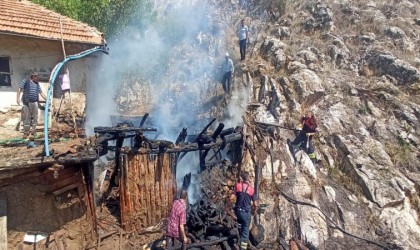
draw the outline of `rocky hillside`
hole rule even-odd
[[[348,1],[344,0],[310,1],[252,1],[232,17],[232,24],[236,25],[244,17],[251,30],[250,58],[237,65],[236,81],[238,90],[244,86],[250,90],[250,101],[253,105],[248,110],[248,119],[252,134],[247,140],[259,152],[257,162],[263,166],[263,174],[267,181],[262,189],[261,202],[273,205],[272,210],[265,214],[263,221],[268,238],[274,240],[281,236],[287,240],[293,236],[299,235],[319,249],[420,249],[420,230],[418,214],[420,210],[420,91],[420,2],[415,0],[391,1]],[[319,135],[316,139],[316,155],[321,161],[315,167],[305,153],[298,151],[297,164],[293,162],[286,143],[287,138],[294,140],[292,132],[279,128],[271,129],[258,128],[252,121],[275,123],[292,128],[306,111],[313,111],[319,119]],[[291,203],[285,196],[311,204],[317,207]],[[236,44],[232,43],[231,48],[236,50]]]
[[[205,14],[193,17],[204,25],[194,26],[189,37],[184,37],[177,43],[172,37],[173,47],[159,59],[168,57],[168,61],[159,63],[162,74],[151,79],[144,77],[126,80],[116,98],[121,112],[141,113],[158,103],[165,116],[173,115],[170,104],[187,110],[188,114],[180,119],[215,116],[231,126],[245,123],[248,143],[253,150],[247,151],[243,167],[253,173],[255,162],[262,167],[260,202],[269,206],[261,218],[267,242],[278,242],[283,246],[294,236],[319,249],[420,249],[420,195],[420,0],[375,1],[353,0],[259,0],[223,1],[209,0]],[[294,138],[294,131],[283,128],[294,128],[306,111],[313,111],[319,120],[319,133],[315,140],[317,164],[312,163],[306,153],[299,151],[294,161],[285,140]],[[217,68],[226,50],[230,53],[235,64],[234,91],[231,96],[223,96],[220,85],[214,89],[218,77]],[[236,30],[243,17],[250,28],[251,37],[246,60],[240,63]],[[157,8],[162,17],[170,17],[187,2],[194,6],[198,1],[156,1]],[[161,98],[157,101],[152,96],[153,88],[162,89],[166,92],[156,91]],[[274,123],[282,127],[262,126],[255,122]],[[189,98],[177,103],[184,92]],[[173,21],[186,25],[183,21],[175,16]],[[256,152],[254,164],[250,151]]]

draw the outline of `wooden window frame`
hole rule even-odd
[[[11,67],[11,58],[8,56],[0,56],[0,60],[4,60],[5,62],[7,59],[8,65],[8,71],[3,71],[0,67],[0,87],[10,87],[12,86],[11,79],[12,72]]]

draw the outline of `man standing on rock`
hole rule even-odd
[[[180,244],[182,245],[180,249],[185,250],[187,245],[187,240],[185,227],[186,221],[186,211],[187,193],[186,189],[181,191],[180,199],[175,200],[172,205],[171,211],[169,216],[168,221],[166,233],[166,245],[168,250],[178,249]]]
[[[34,137],[36,133],[36,129],[38,114],[38,108],[39,94],[45,99],[47,98],[43,93],[39,85],[38,80],[39,79],[38,74],[34,72],[30,74],[30,78],[28,79],[26,78],[21,81],[20,87],[17,92],[17,104],[20,105],[20,95],[23,91],[22,100],[23,104],[22,111],[22,118],[24,131],[24,135],[28,137],[31,133]]]
[[[294,155],[301,147],[305,149],[309,157],[314,164],[316,163],[316,159],[314,145],[312,141],[313,137],[317,132],[317,120],[315,116],[312,112],[308,112],[302,119],[302,129],[299,133],[295,139],[291,144],[292,150]]]
[[[246,46],[248,41],[249,43],[249,30],[247,26],[245,24],[245,19],[242,19],[238,34],[239,38],[240,51],[241,57],[241,61],[245,60],[246,52]]]
[[[240,174],[240,181],[236,185],[234,191],[231,195],[228,201],[228,208],[232,202],[236,197],[236,204],[234,208],[238,223],[240,224],[240,249],[243,250],[247,249],[249,240],[249,234],[251,218],[251,202],[256,209],[257,205],[257,201],[254,193],[254,189],[249,183],[249,173],[245,171]]]
[[[229,53],[226,53],[225,55],[225,59],[223,64],[222,67],[223,74],[222,83],[223,88],[226,94],[229,94],[231,89],[231,82],[232,74],[234,73],[234,69],[233,62],[230,58]]]

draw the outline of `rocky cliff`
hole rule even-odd
[[[238,91],[244,86],[250,90],[250,103],[254,104],[247,112],[251,134],[247,140],[259,152],[257,162],[263,166],[264,186],[261,196],[261,203],[268,203],[271,207],[262,220],[270,239],[274,240],[281,236],[287,240],[293,236],[299,235],[319,249],[420,249],[420,230],[418,214],[420,210],[420,143],[420,91],[420,1],[361,1],[331,0],[322,1],[250,1],[232,17],[232,23],[236,24],[245,17],[251,31],[250,57],[245,61],[237,64],[236,84]],[[319,132],[315,142],[318,162],[315,166],[304,152],[298,152],[294,163],[285,140],[294,138],[293,132],[281,128],[256,126],[253,121],[279,124],[284,127],[293,128],[305,111],[313,111],[319,119]],[[286,196],[308,204],[290,202]],[[250,160],[249,169],[253,167]],[[232,50],[237,48],[232,44]]]
[[[245,124],[248,145],[254,150],[247,150],[243,167],[253,173],[255,164],[262,167],[260,187],[260,203],[269,205],[261,217],[261,223],[265,229],[266,242],[286,243],[293,237],[297,237],[318,249],[420,249],[420,228],[418,214],[420,210],[420,69],[420,0],[381,1],[343,0],[295,0],[223,1],[209,0],[203,15],[192,15],[200,24],[188,30],[191,36],[180,38],[176,36],[171,38],[171,52],[165,53],[159,67],[164,73],[152,79],[143,76],[135,80],[125,81],[117,99],[120,110],[134,112],[135,107],[148,104],[166,108],[165,116],[175,113],[167,104],[183,103],[181,108],[188,110],[188,115],[180,119],[215,116],[229,125]],[[319,120],[318,134],[315,139],[316,156],[319,161],[314,165],[305,152],[299,150],[294,161],[286,142],[296,136],[292,130],[306,111],[312,111]],[[216,81],[219,77],[217,68],[225,52],[230,52],[235,65],[232,95],[225,95]],[[250,29],[251,37],[246,60],[240,62],[238,42],[236,30],[243,17]],[[170,17],[186,3],[198,6],[198,1],[154,1],[160,16]],[[160,100],[150,98],[154,85],[172,94],[164,95],[159,90]],[[185,26],[189,22],[175,17],[173,21]],[[178,102],[185,91],[189,101]],[[260,126],[258,122],[277,124],[277,126]],[[255,163],[252,159],[251,151],[255,151]]]

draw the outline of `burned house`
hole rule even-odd
[[[120,237],[128,232],[139,232],[164,221],[179,189],[188,187],[189,177],[185,177],[181,187],[176,179],[178,169],[183,166],[182,160],[190,151],[199,154],[199,161],[192,163],[203,170],[220,161],[220,152],[227,148],[236,149],[236,152],[230,152],[231,159],[240,159],[242,140],[241,128],[233,128],[225,129],[222,123],[212,132],[208,128],[216,122],[214,118],[200,133],[187,135],[187,130],[183,128],[176,142],[153,139],[158,130],[147,125],[132,127],[120,124],[112,127],[95,127],[96,135],[89,138],[61,142],[51,143],[51,157],[46,157],[42,147],[29,149],[25,149],[25,154],[21,154],[23,147],[16,145],[9,145],[0,151],[0,155],[3,160],[0,169],[0,191],[1,195],[0,208],[0,243],[12,249],[26,249],[30,247],[58,247],[52,249],[82,249],[101,245],[101,239],[110,235],[119,233]],[[98,161],[105,156],[106,160],[105,168],[98,167]],[[104,206],[108,207],[109,215],[105,220],[102,211]],[[98,169],[104,174],[94,171]],[[35,235],[39,240],[34,239]]]

